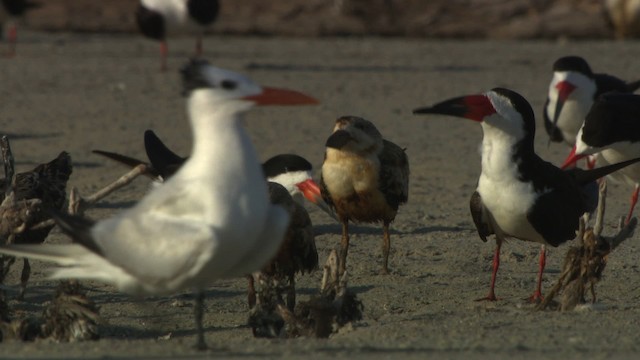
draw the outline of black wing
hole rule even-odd
[[[380,162],[380,172],[379,176],[380,186],[380,190],[384,193],[388,204],[397,211],[400,204],[406,203],[408,200],[409,176],[410,173],[409,168],[408,158],[404,149],[389,141],[383,140],[384,144],[383,149],[379,156]]]
[[[483,206],[482,199],[479,193],[476,190],[472,195],[470,199],[470,211],[479,236],[485,242],[487,241],[487,237],[494,234],[492,227],[488,219],[488,210]]]
[[[144,143],[147,156],[151,164],[165,180],[176,172],[187,159],[176,154],[163,143],[152,130],[146,130],[144,134]]]
[[[594,74],[595,82],[596,80],[597,91],[593,99],[604,93],[613,91],[616,92],[629,93],[634,91],[640,87],[640,81],[628,83],[614,76],[606,74]]]

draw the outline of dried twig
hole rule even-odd
[[[601,235],[603,227],[606,203],[606,182],[602,181],[599,190],[599,200],[594,228],[587,228],[589,216],[581,217],[577,240],[580,245],[569,248],[564,263],[562,272],[556,283],[541,303],[537,306],[538,310],[545,309],[552,304],[555,296],[561,293],[561,298],[557,308],[561,310],[571,310],[581,303],[585,303],[585,293],[589,288],[592,303],[596,301],[595,284],[599,281],[606,266],[608,254],[625,240],[632,235],[638,220],[634,217],[628,224],[624,224],[624,218],[620,219],[616,235],[608,238]]]

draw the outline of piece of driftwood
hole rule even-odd
[[[596,283],[601,280],[603,272],[606,266],[608,254],[618,246],[626,239],[632,236],[637,222],[637,218],[632,218],[628,224],[624,224],[624,217],[620,218],[616,235],[609,237],[601,236],[606,204],[606,181],[601,181],[599,189],[599,199],[594,227],[588,228],[589,217],[587,213],[580,221],[580,226],[576,240],[579,245],[570,247],[565,257],[562,272],[556,283],[543,300],[537,307],[538,311],[551,307],[563,311],[572,310],[578,305],[586,303],[585,296],[588,290],[591,296],[591,302],[595,303],[597,299],[595,289]],[[559,294],[559,301],[554,300]]]
[[[251,312],[249,323],[256,336],[269,337],[291,338],[300,336],[326,338],[351,322],[361,319],[364,306],[354,293],[347,288],[347,273],[345,272],[341,278],[339,274],[337,250],[332,250],[323,269],[323,276],[320,288],[319,294],[311,297],[308,301],[302,301],[297,304],[294,311],[289,310],[283,301],[265,304],[258,302]],[[267,288],[266,291],[273,291]]]

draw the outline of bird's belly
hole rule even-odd
[[[378,171],[374,162],[343,160],[338,163],[324,163],[322,170],[323,180],[330,194],[338,214],[353,220],[366,222],[370,222],[393,219],[396,212],[388,205],[384,194],[380,191],[378,181]]]
[[[544,239],[533,227],[527,219],[527,214],[529,210],[534,204],[536,196],[530,184],[519,182],[499,183],[483,181],[482,176],[477,190],[481,196],[483,204],[491,214],[497,228],[495,231],[500,232],[504,235],[517,238],[522,240],[545,243]]]

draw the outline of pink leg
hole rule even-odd
[[[537,280],[537,285],[536,289],[533,294],[529,299],[530,302],[535,303],[542,300],[543,298],[541,291],[541,286],[543,274],[546,263],[546,249],[545,245],[542,245],[540,250],[539,269]]]
[[[498,299],[495,295],[495,284],[500,263],[500,255],[501,241],[497,239],[496,247],[493,260],[493,268],[490,286],[489,294],[484,298],[476,299],[476,301],[495,301]]]
[[[635,189],[631,197],[631,205],[625,224],[628,224],[632,217],[634,209],[637,203],[640,189],[640,184],[635,184]]]

